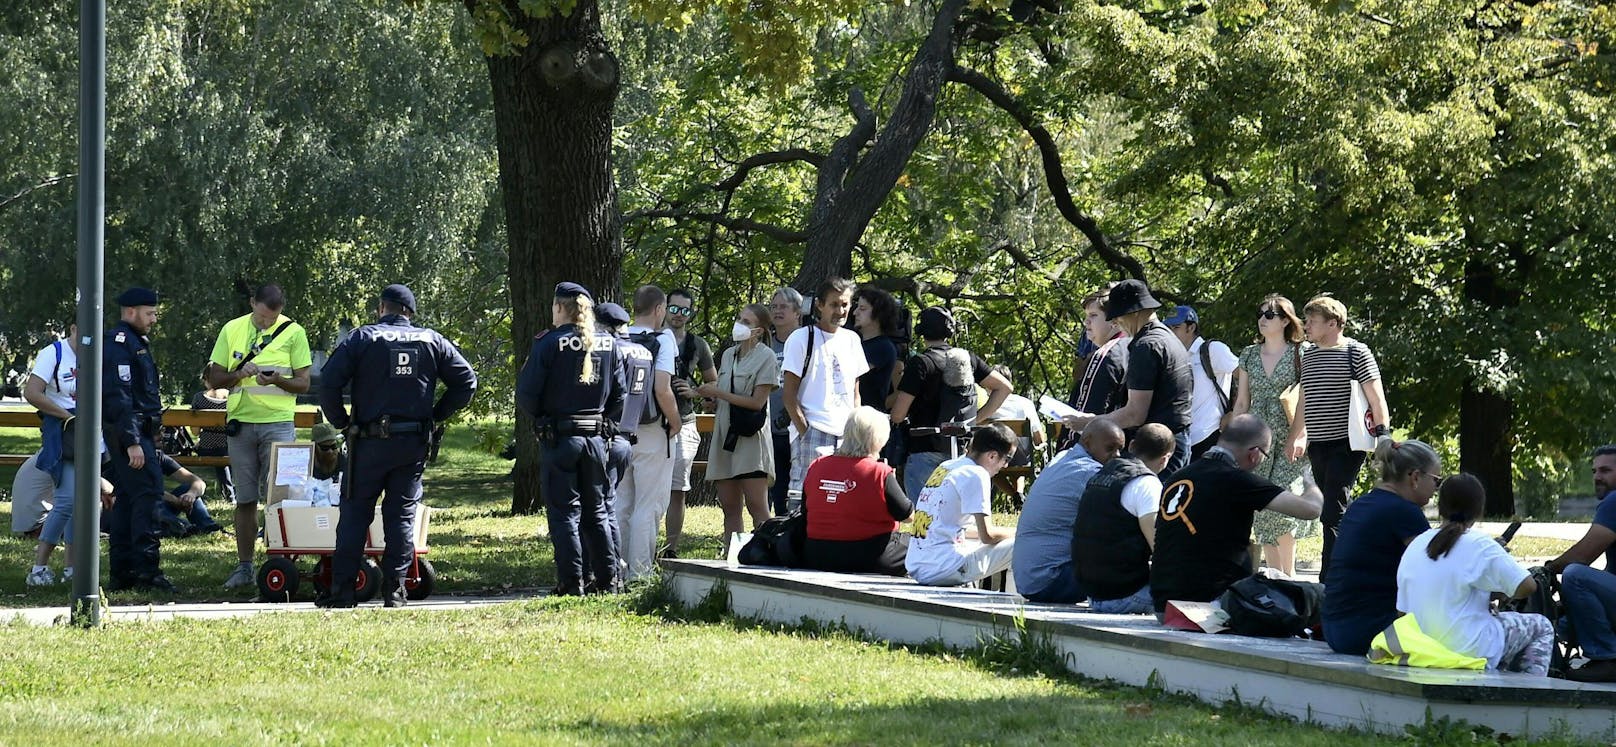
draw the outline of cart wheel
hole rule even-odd
[[[272,557],[261,565],[257,577],[257,584],[261,596],[265,601],[278,603],[291,601],[295,595],[299,584],[299,578],[295,562],[285,557]]]
[[[424,558],[417,558],[418,578],[405,579],[406,598],[413,601],[423,600],[430,596],[434,589],[437,578],[435,569],[431,562]]]
[[[354,597],[357,602],[362,603],[367,602],[374,598],[381,586],[382,580],[382,573],[376,561],[370,558],[366,558],[360,568],[360,572],[356,577],[355,582]]]
[[[313,567],[311,578],[313,587],[319,596],[327,595],[331,586],[331,565],[329,557],[323,556],[318,559]]]

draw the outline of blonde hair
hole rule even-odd
[[[890,436],[891,423],[889,417],[870,406],[860,406],[853,411],[845,425],[841,443],[836,450],[836,455],[864,458],[877,456],[886,444]]]
[[[578,379],[579,383],[594,383],[600,378],[595,368],[593,353],[596,348],[595,322],[593,301],[586,296],[577,295],[569,297],[557,297],[553,301],[560,306],[577,328],[576,332],[584,342],[585,352]]]
[[[1344,327],[1348,320],[1346,307],[1339,300],[1327,295],[1321,295],[1314,298],[1307,303],[1303,311],[1304,315],[1311,315],[1316,314],[1330,320],[1334,320]]]

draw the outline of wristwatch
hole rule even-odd
[[[1377,424],[1370,430],[1370,435],[1377,437],[1388,436],[1390,435],[1390,430],[1385,424]]]

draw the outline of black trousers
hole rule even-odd
[[[378,499],[381,505],[385,549],[381,565],[384,577],[382,593],[390,591],[406,577],[414,561],[413,539],[416,511],[422,495],[421,480],[428,448],[426,434],[406,434],[386,439],[356,438],[350,445],[350,465],[340,504],[335,551],[332,557],[332,590],[352,589],[363,555],[368,529],[373,520]]]
[[[769,498],[773,516],[785,516],[787,512],[789,481],[783,477],[789,473],[792,459],[792,449],[788,432],[772,433],[774,456],[774,461],[776,478],[769,490]]]
[[[605,441],[600,436],[569,436],[557,438],[553,446],[540,442],[542,492],[546,507],[546,518],[554,551],[559,589],[566,593],[582,593],[587,566],[597,588],[615,588],[618,551],[608,507],[612,491],[607,467],[608,455]]]
[[[1323,534],[1323,552],[1320,573],[1321,580],[1325,578],[1330,562],[1342,515],[1351,499],[1349,492],[1357,480],[1358,474],[1366,458],[1366,453],[1352,450],[1348,438],[1319,442],[1310,442],[1307,451],[1315,481],[1323,493],[1323,505],[1321,519]]]
[[[109,571],[113,578],[122,581],[149,581],[160,574],[159,540],[153,512],[163,493],[162,483],[163,479],[155,445],[151,439],[143,436],[139,442],[145,457],[144,466],[138,469],[131,467],[125,448],[109,448],[112,470],[112,477],[117,497],[110,512],[109,529]]]

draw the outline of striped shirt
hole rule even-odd
[[[1318,442],[1347,439],[1353,380],[1365,383],[1381,379],[1375,357],[1364,343],[1342,336],[1337,346],[1328,348],[1315,346],[1307,349],[1302,357],[1301,384],[1304,396],[1304,413],[1309,442]]]

